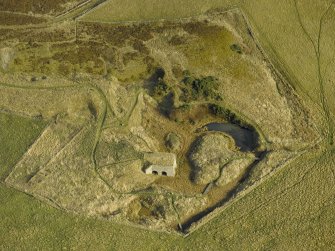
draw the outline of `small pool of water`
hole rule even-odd
[[[257,150],[256,149],[259,144],[259,136],[257,132],[255,130],[244,128],[238,125],[230,123],[211,123],[205,126],[209,132],[210,131],[214,131],[223,132],[230,135],[234,140],[236,145],[240,148],[240,150],[244,152]]]

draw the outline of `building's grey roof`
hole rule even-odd
[[[164,153],[158,152],[156,153],[146,153],[144,156],[144,160],[150,164],[152,165],[169,166],[176,166],[176,155],[172,153]]]

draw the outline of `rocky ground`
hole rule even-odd
[[[254,128],[260,134],[260,146],[258,151],[270,152],[253,168],[252,177],[254,182],[259,181],[318,137],[312,130],[311,119],[302,102],[292,93],[285,81],[279,77],[253,38],[252,33],[241,13],[237,11],[218,11],[196,18],[190,18],[176,22],[160,21],[149,23],[123,24],[75,23],[67,22],[33,30],[7,31],[0,39],[0,50],[2,74],[0,109],[4,111],[46,121],[50,124],[14,168],[5,183],[63,209],[80,213],[144,226],[155,229],[168,230],[221,201],[230,193],[240,186],[240,180],[257,156],[255,152],[245,153],[239,152],[231,138],[221,133],[204,133],[198,130],[209,122],[226,122],[231,120]],[[142,172],[142,157],[144,152],[169,151],[178,155],[178,169],[176,178],[148,176]],[[207,108],[214,104],[223,107],[229,116],[216,116]],[[213,194],[202,194],[208,183],[214,183]]]

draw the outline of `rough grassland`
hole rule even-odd
[[[83,17],[81,20],[95,22],[112,22],[135,21],[145,21],[161,19],[171,19],[182,18],[199,15],[213,8],[223,7],[229,7],[236,6],[237,0],[182,0],[184,1],[176,0],[167,1],[163,0],[158,0],[154,1],[150,0],[135,1],[131,0],[114,0],[112,1],[108,1],[94,9]]]
[[[243,9],[257,30],[257,34],[266,50],[279,63],[283,65],[288,73],[295,78],[293,84],[307,93],[311,98],[317,102],[319,101],[319,91],[318,80],[317,61],[312,44],[304,33],[298,19],[298,14],[293,0],[286,0],[276,3],[276,9],[281,10],[274,12],[270,3],[271,1],[259,0],[261,1],[246,1],[243,5]],[[334,10],[326,16],[322,27],[320,45],[322,74],[326,82],[326,89],[329,89],[329,94],[334,91],[334,77],[332,70],[335,66],[334,53],[335,43],[335,33],[332,28],[335,24]],[[297,5],[303,25],[305,26],[313,41],[317,43],[320,19],[331,2],[332,1],[321,1],[317,5],[314,1],[306,0],[297,0]],[[329,96],[327,101],[334,107],[334,99]],[[272,13],[275,15],[258,15],[255,13]]]
[[[138,250],[208,250],[254,250],[264,249],[305,250],[330,250],[334,240],[332,227],[335,223],[334,210],[334,180],[332,155],[317,153],[308,157],[304,156],[294,162],[273,179],[263,184],[256,190],[236,203],[212,222],[194,233],[186,239],[178,236],[148,231],[84,218],[69,214],[65,214],[26,195],[0,185],[1,202],[0,213],[5,216],[0,223],[0,249],[8,250],[15,246],[17,249],[36,250],[58,250],[62,248],[70,248],[74,250],[126,250],[133,249],[135,244]],[[14,137],[15,131],[5,133],[9,137]],[[8,162],[12,161],[18,156],[13,156]],[[26,148],[22,144],[21,151]],[[142,238],[141,242],[135,241]],[[300,165],[306,168],[299,168]]]
[[[335,1],[321,1],[317,3],[310,0],[287,0],[274,3],[279,11],[273,12],[270,1],[247,1],[242,5],[251,22],[257,31],[257,36],[260,40],[264,48],[284,74],[289,75],[293,86],[307,99],[314,101],[322,112],[326,114],[323,123],[327,123],[328,131],[326,136],[328,141],[333,141],[334,127],[332,120],[334,115],[335,100],[333,96],[335,89],[335,75],[333,70],[335,66],[335,33],[333,29],[335,22]],[[255,13],[272,13],[275,15],[258,15]]]
[[[6,0],[1,0],[0,3],[0,10],[3,11],[10,11],[14,12],[27,13],[32,12],[36,14],[54,14],[55,12],[59,12],[63,11],[67,9],[73,5],[80,2],[80,0],[55,0],[51,1],[29,0],[22,0],[18,1]]]
[[[2,13],[0,13],[0,25],[17,25],[34,24],[43,23],[41,22],[46,22],[46,19],[43,18],[26,15],[20,14],[16,14],[4,12]]]
[[[238,6],[242,8],[257,30],[257,34],[266,50],[276,58],[275,60],[284,65],[288,74],[295,78],[295,84],[299,86],[317,102],[319,93],[318,80],[317,62],[312,44],[306,36],[299,22],[294,0],[285,0],[278,2],[274,2],[265,0],[255,1],[223,0],[205,1],[195,0],[178,1],[180,0],[164,1],[160,0],[153,3],[151,0],[140,1],[124,0],[117,0],[115,1],[107,1],[83,16],[81,21],[102,22],[112,22],[154,20],[159,19],[170,19],[181,18],[198,15],[213,8]],[[325,17],[322,27],[321,42],[320,44],[322,57],[321,62],[321,66],[327,87],[334,88],[334,81],[330,78],[334,76],[330,69],[335,66],[334,49],[335,33],[333,29],[335,21],[335,15],[330,12]],[[318,39],[319,23],[320,19],[331,2],[330,0],[324,0],[317,3],[312,0],[296,0],[302,21],[307,26],[307,30],[310,34],[315,43]],[[328,101],[334,106],[335,99],[328,97]],[[301,64],[302,60],[307,64]]]
[[[174,235],[167,235],[93,220],[62,213],[23,194],[1,186],[0,191],[0,214],[4,216],[0,222],[0,249],[51,250],[57,250],[68,247],[74,250],[140,250],[334,250],[335,198],[334,150],[328,150],[324,152],[307,153],[284,168],[280,173],[261,185],[251,193],[235,203],[218,217],[185,239]],[[278,57],[289,70],[290,76],[299,80],[298,84],[316,100],[316,78],[310,70],[314,69],[311,65],[314,61],[312,54],[308,53],[311,49],[295,21],[293,1],[257,0],[250,0],[242,7],[258,30],[259,38],[264,45],[273,46]],[[300,4],[307,8],[316,9],[329,1],[318,1],[300,0]],[[310,19],[306,24],[309,29],[315,27],[317,20]],[[334,31],[324,32],[323,36],[329,38],[334,35]],[[15,130],[12,135],[8,132],[10,138],[17,134]],[[20,151],[24,152],[26,148],[22,147]],[[295,49],[299,49],[298,55]]]
[[[11,115],[4,113],[0,113],[0,140],[1,144],[0,151],[0,180],[2,181],[8,173],[10,167],[12,167],[25,152],[34,141],[38,137],[45,126],[45,122],[38,120],[31,120],[23,117],[19,117]]]
[[[66,214],[39,201],[34,199],[30,196],[7,187],[0,183],[0,215],[2,215],[0,223],[0,250],[37,250],[59,250],[67,247],[76,250],[102,250],[107,249],[112,250],[124,248],[131,250],[135,242],[138,248],[152,248],[156,246],[155,239],[167,242],[174,238],[181,238],[177,236],[172,237],[165,234],[151,232],[149,237],[147,231],[111,224],[105,221],[97,221],[93,219],[85,219],[70,214]],[[0,152],[0,174],[1,182],[7,175],[10,167],[13,166],[39,135],[45,126],[44,122],[6,114],[0,112],[0,139],[1,143]],[[145,238],[150,237],[140,246],[135,240],[125,243],[122,238],[129,239]],[[100,233],[95,236],[91,239],[92,233]],[[102,234],[101,238],[98,236]]]
[[[274,178],[266,182],[227,210],[219,217],[195,233],[191,238],[207,238],[208,243],[216,243],[220,242],[224,250],[334,250],[334,231],[333,227],[335,223],[334,208],[334,176],[333,169],[334,165],[333,154],[319,152],[315,154],[307,154],[298,159],[288,166]]]

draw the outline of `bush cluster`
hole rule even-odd
[[[227,121],[234,124],[239,125],[240,127],[252,130],[254,130],[254,128],[250,125],[248,124],[244,121],[239,118],[238,118],[236,114],[230,110],[218,105],[214,104],[210,104],[209,106],[209,110],[215,115],[223,118]]]
[[[237,54],[242,54],[242,49],[240,45],[236,44],[232,44],[230,47],[232,51],[239,53]]]
[[[163,79],[159,78],[153,89],[153,92],[154,96],[163,96],[167,95],[170,91],[170,88]]]
[[[197,78],[190,75],[188,71],[185,72],[185,77],[183,78],[182,83],[185,86],[181,88],[182,92],[183,92],[181,97],[182,101],[187,102],[201,98],[211,99],[215,99],[220,100],[221,98],[216,92],[217,87],[218,89],[219,84],[217,78],[216,78],[212,76],[208,76],[200,78]]]

